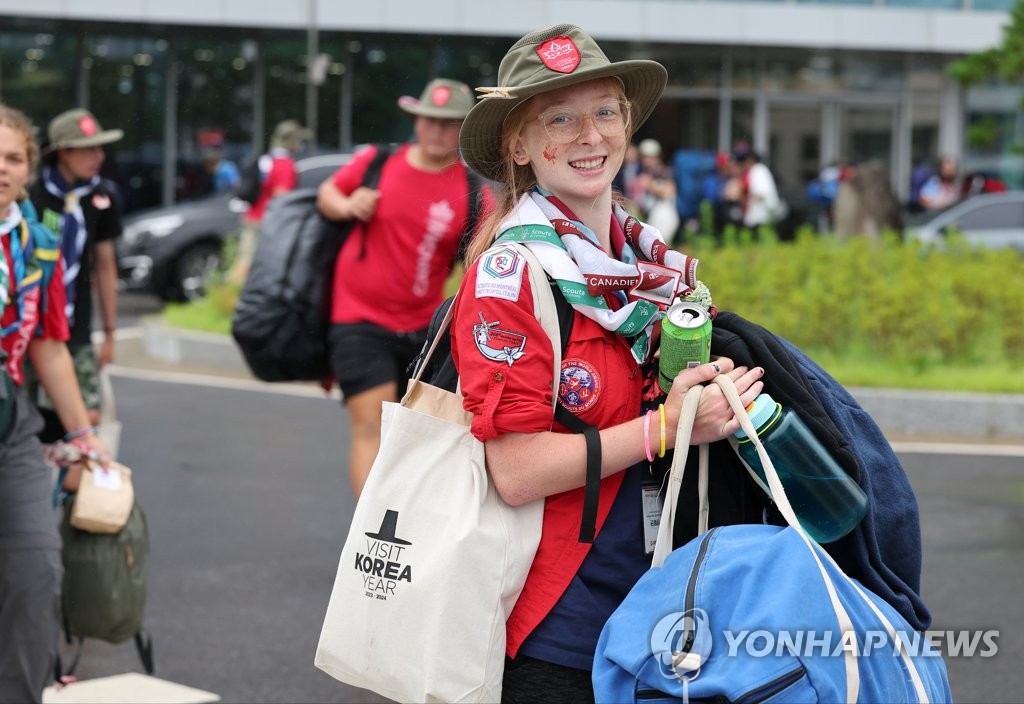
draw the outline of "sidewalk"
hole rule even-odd
[[[890,440],[1024,444],[1024,395],[1005,395],[861,388],[849,389],[855,398],[875,420]],[[146,321],[140,334],[118,336],[116,359],[119,365],[156,371],[187,371],[192,373],[249,380],[253,378],[233,341],[227,336],[171,329],[155,321]]]

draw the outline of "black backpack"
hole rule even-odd
[[[334,262],[343,243],[355,225],[354,221],[338,223],[324,218],[316,206],[316,190],[301,189],[273,198],[263,218],[262,232],[270,235],[260,237],[248,277],[241,292],[232,321],[232,334],[252,373],[263,381],[312,381],[324,379],[331,374],[328,341]],[[384,163],[394,150],[390,145],[379,145],[363,179],[363,186],[376,187]],[[469,234],[474,230],[478,211],[478,192],[475,188],[470,203]],[[480,181],[468,170],[471,188]]]
[[[266,175],[261,167],[262,156],[246,163],[241,169],[239,183],[235,191],[235,197],[246,202],[251,204],[255,203],[258,199],[262,189],[262,185]]]

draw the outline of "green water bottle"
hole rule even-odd
[[[778,474],[787,496],[802,526],[813,539],[821,544],[833,542],[848,534],[866,515],[868,503],[867,497],[856,481],[843,470],[794,411],[784,408],[767,393],[761,393],[747,410],[760,439]],[[754,445],[741,428],[736,432],[739,454],[768,487],[768,483]]]

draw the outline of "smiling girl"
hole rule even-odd
[[[762,370],[737,367],[726,357],[680,373],[667,397],[657,391],[654,352],[666,301],[696,288],[696,261],[667,247],[657,231],[630,217],[613,197],[612,184],[634,132],[650,116],[666,84],[667,72],[658,62],[639,60],[611,63],[592,38],[576,26],[560,25],[522,37],[508,52],[499,67],[497,87],[477,89],[485,94],[466,118],[459,138],[463,155],[472,169],[504,186],[498,208],[470,245],[467,271],[456,304],[451,339],[466,409],[473,413],[472,433],[484,443],[488,469],[499,495],[511,505],[544,500],[543,533],[526,584],[508,620],[502,701],[593,701],[590,671],[601,626],[649,566],[644,512],[654,455],[673,447],[682,399],[688,387],[708,381],[720,371],[732,377],[746,404],[760,392]],[[526,260],[503,242],[518,242],[531,250],[573,309],[572,329],[561,362],[558,402],[577,418],[598,429],[600,457],[595,539],[581,542],[581,516],[589,515],[585,493],[589,443],[552,417],[553,349],[534,313]],[[691,441],[696,444],[727,438],[739,425],[715,384],[704,389]],[[474,334],[484,326],[521,341],[516,355],[497,355]],[[649,271],[661,271],[660,291],[648,290]]]

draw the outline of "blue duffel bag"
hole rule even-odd
[[[596,702],[714,701],[750,704],[765,702],[949,702],[952,698],[941,653],[886,602],[846,575],[800,526],[776,473],[759,440],[756,444],[775,502],[790,526],[734,525],[706,530],[706,495],[700,495],[700,536],[669,554],[678,491],[700,388],[694,388],[684,401],[673,465],[652,568],[639,581],[604,626],[596,650],[592,677]],[[717,378],[749,438],[756,434],[730,380],[721,376]],[[708,471],[703,456],[699,471]]]

